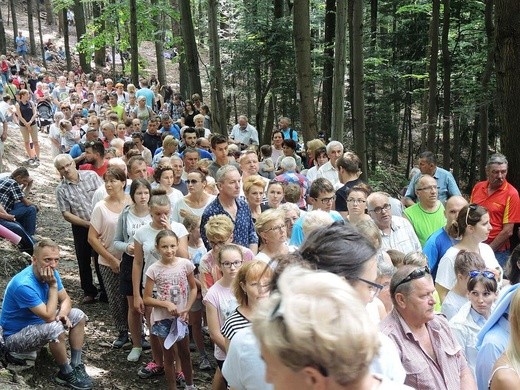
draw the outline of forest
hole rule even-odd
[[[516,0],[244,0],[88,0],[23,0],[23,10],[29,16],[30,54],[38,55],[44,42],[37,42],[40,23],[58,24],[66,42],[71,28],[80,39],[76,47],[65,46],[68,67],[72,66],[71,58],[76,55],[85,72],[93,71],[91,65],[104,66],[107,51],[120,54],[123,62],[117,76],[138,83],[142,61],[138,48],[143,41],[154,41],[157,61],[157,76],[162,85],[167,82],[164,61],[178,61],[180,93],[185,97],[197,92],[210,103],[214,131],[227,132],[239,114],[246,114],[259,131],[263,143],[268,143],[279,116],[288,116],[304,142],[322,133],[325,137],[339,140],[362,157],[364,175],[390,191],[402,185],[419,152],[430,149],[437,155],[439,165],[452,171],[465,193],[485,175],[485,164],[490,154],[498,151],[507,155],[510,167],[507,180],[520,189],[520,155],[514,148],[520,116],[520,2]],[[9,0],[13,27],[16,33],[16,13],[22,9],[22,0]],[[0,51],[4,52],[11,42],[7,42],[3,22],[6,16],[0,15]],[[74,11],[74,25],[66,23],[67,10]],[[172,59],[165,59],[164,53],[174,49],[179,53]]]

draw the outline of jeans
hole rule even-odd
[[[36,206],[32,205],[28,206],[21,202],[17,202],[9,212],[11,214],[15,216],[17,222],[19,222],[28,234],[32,237],[35,233],[36,227],[36,217],[37,211]]]
[[[505,250],[499,252],[495,252],[495,256],[498,262],[502,268],[504,268],[511,253],[509,249],[505,249]]]
[[[21,225],[20,223],[13,221],[8,221],[0,218],[0,225],[1,225],[15,233],[21,237],[21,240],[18,245],[21,250],[31,255],[33,254],[33,248],[35,243],[31,237]]]

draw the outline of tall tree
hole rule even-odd
[[[509,161],[508,180],[515,188],[520,188],[520,154],[516,148],[518,140],[518,125],[520,121],[520,74],[517,67],[520,62],[520,2],[516,0],[496,0],[495,7],[496,49],[495,53],[497,82],[497,109],[502,132],[502,140],[503,150]]]
[[[15,0],[8,0],[11,13],[13,32],[13,41],[16,48],[16,44],[14,40],[15,40],[18,35],[18,30],[17,13],[17,9],[16,5]]]
[[[451,160],[450,151],[450,142],[451,92],[451,58],[449,46],[449,37],[450,23],[451,7],[450,0],[443,0],[444,11],[443,11],[442,48],[443,80],[443,140],[442,144],[443,158],[443,167],[449,169]]]
[[[94,61],[95,65],[100,67],[104,67],[106,63],[106,49],[105,45],[101,45],[95,49],[94,56]],[[103,4],[97,0],[92,3],[93,10],[92,8],[94,18],[102,25],[98,27],[103,31],[105,26],[105,22],[101,18],[103,11]]]
[[[70,71],[72,67],[70,48],[69,41],[69,31],[67,17],[67,9],[65,6],[62,11],[63,25],[63,30],[64,46],[65,54],[66,58],[67,70]]]
[[[367,180],[367,157],[365,131],[364,93],[364,79],[363,32],[363,0],[351,0],[353,3],[353,9],[352,22],[353,30],[351,31],[352,37],[352,66],[353,72],[352,76],[353,104],[352,117],[354,141],[354,149],[356,153],[360,158],[362,162],[362,176],[363,180]]]
[[[139,85],[139,47],[138,43],[137,20],[137,0],[129,0],[130,16],[130,40],[131,74],[131,80],[134,85]]]
[[[36,53],[36,43],[35,39],[34,22],[34,17],[33,0],[27,0],[27,15],[28,19],[29,41],[29,54],[31,55],[35,55]],[[39,14],[38,17],[39,19]]]
[[[336,8],[335,23],[336,27],[335,32],[335,50],[333,75],[332,108],[332,118],[330,131],[327,132],[333,139],[342,141],[344,136],[344,125],[345,77],[346,66],[347,18],[347,0],[338,0]]]
[[[44,44],[43,41],[42,26],[40,14],[40,1],[36,1],[37,12],[38,18],[37,17],[38,23],[38,31],[40,48],[40,52],[42,60],[43,67],[47,67],[45,56]],[[0,18],[1,20],[1,16],[0,14]]]
[[[166,74],[164,58],[164,24],[161,16],[163,15],[158,8],[159,4],[159,0],[151,0],[151,4],[155,7],[153,21],[155,28],[155,35],[154,39],[156,58],[157,73],[157,77],[161,85],[166,85]]]
[[[309,0],[299,0],[293,4],[293,33],[295,54],[296,66],[297,86],[299,91],[299,101],[300,115],[303,137],[305,141],[309,140],[316,136],[317,130],[314,101],[313,78],[313,74],[311,64],[310,16],[309,4]]]
[[[46,24],[50,26],[55,24],[55,19],[53,10],[52,5],[52,0],[44,0],[44,5],[46,13]]]
[[[427,140],[426,149],[434,151],[435,146],[437,115],[437,71],[438,59],[439,41],[438,36],[440,16],[440,0],[432,0],[432,17],[430,25],[430,53],[428,93],[428,123]]]
[[[5,35],[5,31],[3,17],[0,8],[0,52],[2,53],[6,53],[7,49],[7,45]]]
[[[86,25],[85,18],[84,3],[80,0],[74,0],[72,7],[73,13],[74,11],[75,20],[76,34],[78,41],[86,34]],[[85,51],[80,51],[78,55],[79,55],[79,59],[80,65],[85,73],[91,73],[90,58],[87,59]]]
[[[323,132],[330,134],[332,118],[333,90],[334,51],[334,43],[336,24],[336,0],[326,0],[325,8],[324,45],[324,50],[323,54],[324,58],[323,69],[323,78],[321,116],[321,122],[320,127]]]
[[[189,84],[188,90],[190,95],[196,93],[198,93],[202,98],[202,89],[199,66],[197,44],[196,42],[191,9],[191,4],[190,0],[179,0],[181,33],[184,45],[185,62],[187,69]]]

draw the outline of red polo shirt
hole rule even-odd
[[[105,160],[103,165],[101,167],[97,168],[92,164],[88,163],[80,165],[79,169],[82,170],[90,170],[96,172],[102,179],[108,168],[108,160]]]
[[[488,193],[488,180],[477,183],[474,187],[471,196],[471,202],[481,205],[487,209],[490,217],[490,221],[492,228],[488,238],[485,242],[490,244],[501,231],[504,224],[515,223],[520,223],[520,201],[518,191],[509,183],[505,181],[502,186],[490,195]],[[505,243],[498,251],[509,249],[509,239]]]

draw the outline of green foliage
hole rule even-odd
[[[376,165],[376,169],[369,175],[368,183],[374,191],[385,191],[394,197],[398,197],[402,193],[402,189],[408,184],[408,181],[404,175],[402,168],[397,167],[380,161]]]

